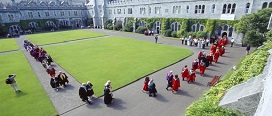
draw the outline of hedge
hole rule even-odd
[[[266,42],[264,47],[257,50],[253,53],[250,55],[246,56],[246,58],[241,62],[242,64],[240,68],[234,72],[233,73],[228,79],[221,81],[205,93],[200,99],[200,100],[194,102],[187,108],[186,112],[186,116],[199,116],[212,115],[231,116],[240,115],[239,112],[230,110],[228,109],[223,109],[222,107],[218,106],[220,98],[223,96],[224,92],[233,86],[241,83],[246,81],[251,78],[261,74],[269,56],[269,54],[268,50],[272,48],[272,42]]]

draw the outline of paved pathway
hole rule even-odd
[[[61,87],[58,92],[55,92],[55,90],[51,88],[50,83],[50,77],[49,75],[43,67],[40,62],[36,61],[23,47],[23,41],[26,39],[25,36],[21,36],[20,38],[16,38],[16,40],[21,49],[25,55],[29,63],[36,75],[42,86],[47,94],[53,105],[59,114],[62,114],[73,109],[82,105],[84,105],[84,104],[80,99],[78,96],[78,89],[81,84],[76,80],[68,73],[59,66],[57,64],[53,63],[52,65],[56,70],[56,74],[58,74],[58,71],[61,71],[66,73],[69,78],[69,83],[65,89],[64,89]]]
[[[196,58],[200,49],[183,45],[181,45],[181,42],[177,40],[165,39],[159,38],[158,42],[161,44],[173,45],[174,46],[185,47],[195,52],[196,53],[184,60],[150,75],[149,76],[154,79],[157,86],[158,92],[158,96],[155,98],[147,96],[149,95],[141,91],[143,84],[144,80],[142,79],[118,90],[113,93],[115,98],[110,106],[106,106],[103,102],[103,97],[96,99],[92,105],[88,105],[82,102],[78,96],[78,88],[81,84],[76,80],[68,73],[56,64],[54,66],[57,70],[61,70],[67,74],[68,74],[70,83],[65,89],[61,89],[59,92],[55,92],[49,85],[49,75],[45,71],[45,70],[40,63],[36,61],[23,49],[24,53],[35,73],[56,109],[60,115],[71,116],[77,115],[82,116],[88,115],[115,116],[139,116],[143,115],[147,116],[151,116],[155,115],[160,116],[170,115],[168,116],[184,115],[187,107],[194,101],[199,99],[202,95],[204,91],[210,89],[206,85],[212,78],[215,75],[221,75],[226,73],[235,63],[239,58],[245,54],[245,49],[237,46],[231,47],[233,48],[227,47],[226,50],[226,55],[219,58],[219,63],[214,64],[207,69],[204,76],[202,77],[198,74],[195,82],[191,84],[186,84],[188,83],[182,80],[180,91],[176,94],[172,94],[172,92],[165,89],[166,85],[165,75],[171,70],[173,70],[174,74],[179,74],[180,76],[181,68],[185,65],[191,67],[191,63],[194,58]],[[116,35],[128,37],[146,41],[154,42],[154,37],[139,35],[141,34],[135,34],[119,32],[115,31],[97,30],[89,30],[93,31],[106,33],[110,35]],[[24,35],[19,38],[16,38],[17,42],[20,46],[22,50],[23,48],[23,40],[26,39]],[[208,52],[208,49],[205,50]],[[114,84],[114,80],[112,83]]]
[[[220,58],[218,63],[211,66],[206,70],[205,74],[202,78],[198,73],[197,75],[196,82],[188,85],[186,81],[182,81],[180,90],[177,94],[173,94],[165,89],[166,85],[165,75],[171,70],[173,70],[174,74],[180,74],[182,66],[187,65],[191,68],[191,63],[194,58],[196,58],[200,49],[183,45],[182,46],[180,41],[176,40],[165,39],[159,38],[158,42],[161,44],[173,45],[174,46],[186,47],[195,52],[196,53],[184,60],[148,76],[154,79],[157,86],[158,92],[158,96],[155,98],[147,96],[149,95],[141,91],[143,84],[144,80],[142,79],[138,81],[120,89],[114,92],[114,99],[112,105],[106,106],[103,102],[103,98],[100,98],[95,101],[93,105],[85,105],[81,107],[75,109],[63,115],[68,116],[72,116],[76,115],[85,116],[89,115],[100,116],[98,115],[105,116],[170,116],[185,115],[186,108],[194,101],[198,100],[202,96],[204,91],[210,89],[206,85],[212,78],[215,75],[221,75],[226,73],[235,63],[242,56],[245,54],[245,48],[241,48],[240,46],[228,47],[226,49],[226,55]],[[89,30],[93,31],[106,33],[110,35],[116,35],[128,37],[137,39],[141,40],[154,42],[154,37],[147,37],[142,35],[136,34],[117,32],[113,31],[99,30]]]

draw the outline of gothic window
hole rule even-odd
[[[143,20],[141,20],[139,24],[139,26],[146,27],[146,22]]]
[[[74,11],[74,15],[77,16],[77,11]]]
[[[117,9],[117,14],[121,14],[121,9]]]
[[[38,17],[41,17],[40,12],[38,12]]]
[[[234,14],[235,12],[236,5],[235,2],[232,6],[231,14]]]
[[[14,18],[13,15],[8,15],[9,21],[13,21]]]
[[[202,5],[202,12],[200,13],[204,14],[205,10],[205,5]]]
[[[112,10],[110,9],[108,10],[109,14],[112,14]]]
[[[62,13],[59,15],[64,16],[64,12],[63,11],[59,13]]]
[[[231,4],[228,4],[227,9],[227,13],[229,14],[231,10]]]
[[[176,6],[173,6],[173,14],[175,14],[176,10]]]
[[[2,15],[0,15],[0,21],[2,21]]]
[[[37,28],[38,27],[38,23],[34,22],[31,22],[27,25],[31,28]]]
[[[189,5],[187,5],[186,9],[186,13],[189,13]]]
[[[128,14],[132,14],[132,8],[128,8]]]
[[[228,36],[231,37],[232,37],[233,28],[231,27],[229,28],[229,32]]]
[[[33,16],[32,12],[28,12],[28,14],[29,18],[33,18]]]
[[[195,8],[195,14],[197,14],[198,10],[198,5],[196,5]]]
[[[224,25],[223,30],[223,31],[227,31],[228,29],[228,25]]]
[[[160,11],[161,7],[155,7],[155,14],[160,14]]]
[[[215,4],[213,4],[212,7],[212,11],[210,12],[215,13]]]
[[[171,30],[174,31],[179,31],[181,26],[180,23],[176,22],[175,22],[171,24]]]
[[[50,17],[49,12],[45,12],[45,14],[48,18],[49,15]]]
[[[197,23],[195,25],[194,23],[191,27],[191,31],[193,32],[204,31],[205,29],[204,25]]]
[[[200,4],[198,7],[198,13],[201,13],[201,10],[202,8]]]
[[[223,8],[222,14],[225,14],[226,13],[226,9],[227,5],[225,4],[224,3]]]
[[[178,6],[178,14],[182,13],[181,12],[181,6]]]
[[[268,3],[266,2],[264,2],[262,6],[262,9],[267,8]]]
[[[196,28],[194,24],[192,27],[192,31],[195,32]]]
[[[245,13],[249,13],[250,3],[248,3],[247,2],[246,7]]]
[[[199,31],[199,28],[200,26],[198,22],[196,25],[196,31]]]
[[[123,9],[124,13],[125,15],[125,9]]]
[[[272,8],[272,2],[270,2],[268,7],[271,8]]]
[[[204,31],[204,26],[202,24],[200,27],[200,31]]]

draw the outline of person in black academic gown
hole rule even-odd
[[[104,92],[104,103],[106,104],[110,104],[111,103],[113,98],[112,99],[111,89],[110,91],[110,87],[108,84],[106,87],[105,85]]]

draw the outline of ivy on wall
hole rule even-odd
[[[212,36],[215,33],[213,33],[216,29],[219,26],[228,25],[233,27],[234,25],[235,24],[239,22],[239,20],[227,20],[209,19],[196,19],[178,18],[140,18],[135,21],[133,17],[129,17],[128,20],[133,20],[134,23],[137,30],[138,26],[137,24],[140,21],[144,20],[146,23],[146,27],[151,30],[152,29],[154,24],[156,21],[160,21],[161,23],[161,34],[165,35],[166,32],[169,33],[168,31],[171,29],[171,24],[175,22],[177,22],[181,25],[180,30],[175,33],[178,33],[173,35],[177,35],[177,37],[182,37],[187,36],[187,33],[192,31],[191,28],[191,26],[198,23],[204,25],[205,27],[204,33],[205,32]]]

